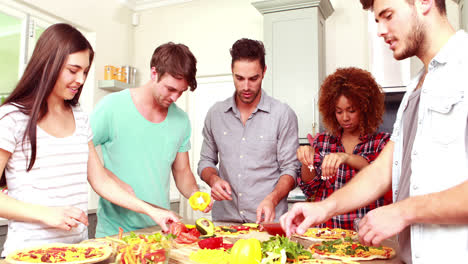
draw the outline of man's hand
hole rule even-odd
[[[306,166],[313,165],[314,155],[314,149],[310,146],[300,146],[297,150],[296,152],[297,158],[302,164]]]
[[[217,180],[211,185],[211,195],[213,199],[218,201],[225,200],[232,200],[231,196],[232,192],[231,188],[228,182],[222,179],[217,176]]]
[[[324,158],[321,166],[322,170],[322,176],[326,178],[330,178],[335,176],[341,164],[345,163],[348,158],[350,155],[346,153],[340,152],[336,153],[331,153],[325,156]]]
[[[261,222],[270,222],[274,221],[275,217],[275,209],[276,205],[272,200],[271,198],[267,196],[259,205],[257,208],[256,213],[257,214],[256,221],[257,225]]]
[[[369,212],[359,223],[359,232],[358,234],[360,242],[365,245],[376,246],[380,245],[382,241],[399,233],[406,227],[409,225],[404,219],[398,204],[391,204],[387,206],[380,207]]]
[[[65,230],[70,230],[75,227],[77,227],[80,222],[88,226],[88,219],[86,214],[82,210],[75,207],[66,206],[64,207],[45,207],[48,208],[42,211],[43,215],[42,219],[42,223],[51,227],[60,229]]]
[[[327,208],[323,202],[312,203],[304,202],[299,203],[295,203],[291,209],[286,213],[280,217],[280,222],[283,229],[288,237],[295,233],[300,234],[304,234],[310,226],[314,226],[318,224],[323,223],[331,217],[330,212]]]
[[[171,223],[180,221],[179,217],[173,212],[168,210],[155,208],[153,207],[151,211],[150,211],[148,215],[160,226],[163,232],[165,232],[170,231],[168,227]]]
[[[214,198],[212,198],[209,205],[201,212],[205,213],[209,213],[212,209],[213,203]]]

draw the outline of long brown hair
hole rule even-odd
[[[18,107],[21,112],[29,117],[23,138],[23,150],[24,144],[29,139],[31,146],[31,151],[27,167],[27,171],[31,170],[35,162],[37,141],[36,137],[37,133],[37,123],[46,115],[48,110],[47,99],[51,93],[57,81],[59,75],[69,55],[80,51],[89,50],[89,64],[91,65],[94,56],[94,52],[90,44],[84,36],[75,28],[69,24],[59,23],[51,26],[44,31],[38,40],[31,58],[21,78],[13,92],[6,99],[4,104],[13,104]],[[71,107],[77,105],[83,86],[83,84],[72,100],[66,100],[64,103]]]

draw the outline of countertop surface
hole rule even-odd
[[[198,246],[196,244],[192,245],[183,245],[176,249],[171,249],[169,264],[192,263],[196,263],[189,260],[189,254],[192,252],[197,250]],[[367,264],[397,264],[402,263],[398,257],[398,248],[397,243],[395,238],[391,238],[384,241],[382,245],[391,247],[395,249],[397,253],[395,257],[389,260],[376,260],[357,262]],[[240,238],[247,238],[251,237],[256,238],[260,240],[266,240],[271,236],[264,232],[253,232],[248,234],[242,235],[236,238],[223,238],[227,241],[233,243]],[[135,233],[140,234],[149,234],[157,232],[161,230],[159,226],[156,226],[148,228],[142,229],[135,231]],[[312,242],[304,239],[293,237],[292,240],[296,241],[301,244],[305,247],[309,246]],[[214,225],[223,225],[236,224],[236,223],[215,222]],[[192,224],[196,221],[182,221],[188,224]],[[6,264],[5,260],[0,260],[0,264]],[[109,260],[105,262],[98,264],[108,264]]]

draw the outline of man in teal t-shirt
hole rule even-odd
[[[109,95],[102,99],[96,107],[91,117],[91,124],[94,135],[93,139],[94,145],[101,145],[102,152],[105,166],[111,176],[131,193],[135,194],[139,198],[150,203],[169,209],[170,172],[172,171],[178,190],[187,198],[199,190],[189,164],[188,151],[190,147],[191,126],[187,114],[173,103],[190,87],[192,92],[196,87],[196,59],[187,47],[182,44],[167,43],[157,48],[153,54],[151,61],[151,80],[143,86],[126,90]],[[116,205],[100,197],[97,214],[98,220],[96,231],[96,237],[110,236],[118,233],[118,228],[122,227],[125,232],[156,225],[152,219],[145,215],[134,212]],[[205,211],[211,210],[211,205]]]

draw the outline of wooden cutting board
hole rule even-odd
[[[191,264],[198,264],[198,262],[191,261],[189,257],[192,252],[195,252],[200,249],[197,243],[189,245],[177,245],[177,249],[171,249],[170,254],[170,258],[169,263],[174,264],[190,263]],[[263,241],[267,240],[271,237],[268,233],[264,232],[250,232],[252,233],[238,235],[238,237],[227,237],[223,238],[224,243],[235,243],[238,239],[242,239],[255,238]]]

